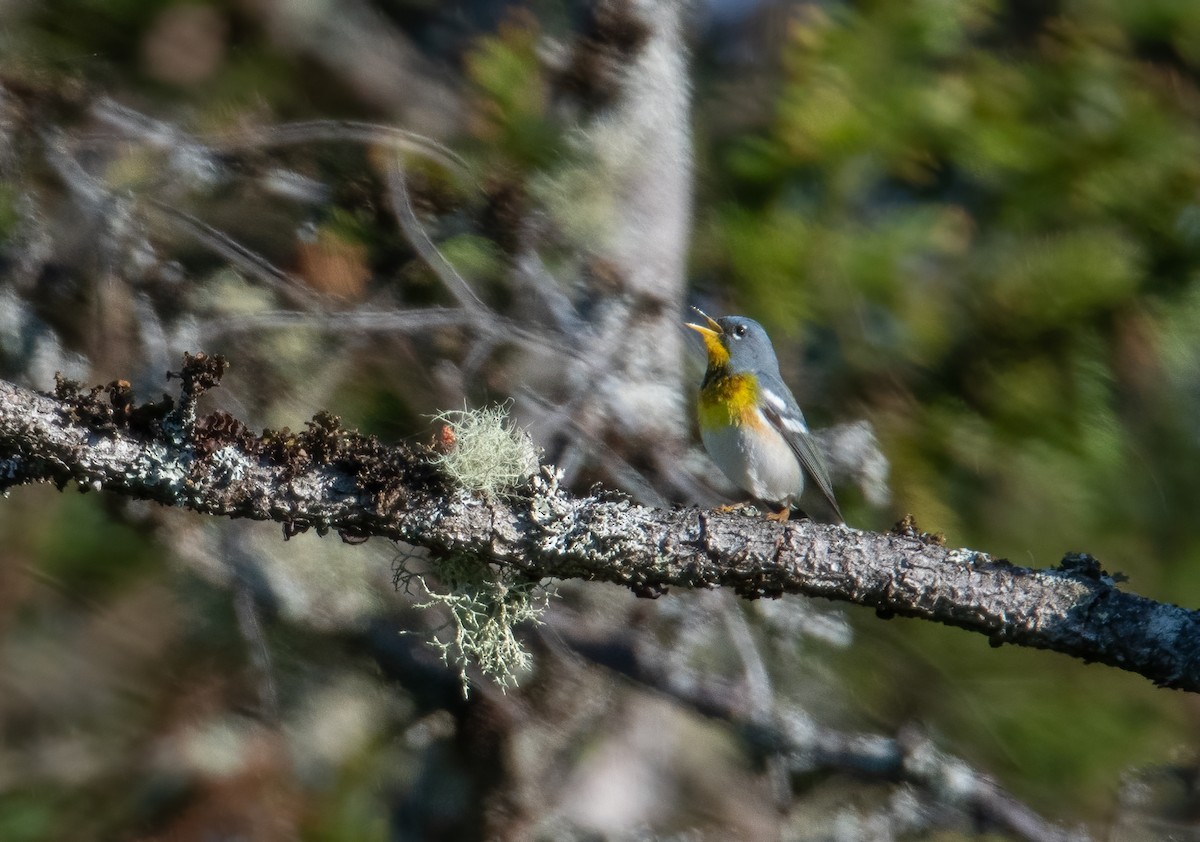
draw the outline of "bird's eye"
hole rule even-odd
[[[738,325],[734,330],[734,334],[737,338],[741,338],[745,336],[747,328],[743,325]]]

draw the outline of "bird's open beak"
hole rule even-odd
[[[703,338],[710,368],[725,366],[729,360],[729,353],[723,342],[724,331],[719,323],[697,308],[692,308],[708,322],[707,326],[694,323],[685,323],[686,327],[694,330],[700,334]]]
[[[697,307],[691,308],[706,320],[708,326],[704,326],[694,323],[685,323],[686,327],[693,329],[702,335],[705,339],[707,344],[710,339],[715,340],[723,331],[719,323],[713,319]]]

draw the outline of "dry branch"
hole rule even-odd
[[[531,578],[583,579],[618,584],[644,596],[659,596],[671,588],[728,587],[748,599],[796,593],[856,603],[881,612],[937,621],[986,635],[992,641],[1046,649],[1130,670],[1166,687],[1200,691],[1200,613],[1121,591],[1093,558],[1072,554],[1058,568],[1033,570],[968,549],[949,549],[910,528],[881,534],[808,522],[775,523],[741,515],[686,509],[646,508],[609,492],[577,498],[560,488],[552,470],[545,467],[516,495],[486,499],[450,485],[425,449],[386,445],[340,428],[335,417],[319,414],[304,432],[267,431],[259,437],[225,413],[196,417],[195,399],[218,380],[224,361],[199,355],[185,361],[181,399],[137,406],[123,381],[87,391],[62,381],[52,396],[0,381],[0,487],[45,482],[111,492],[209,514],[279,522],[287,535],[310,528],[353,536],[379,536],[512,567]]]

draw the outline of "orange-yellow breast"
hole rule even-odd
[[[757,411],[758,395],[757,380],[751,373],[721,375],[708,380],[700,391],[698,405],[699,422],[702,429],[712,429],[730,426],[745,426],[756,427],[762,425],[761,414]]]
[[[758,384],[752,374],[715,374],[711,372],[701,390],[698,409],[702,440],[711,458],[733,484],[757,500],[781,506],[799,497],[804,487],[804,474],[801,466],[785,436],[768,422],[758,406]]]

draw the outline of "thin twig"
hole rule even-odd
[[[263,281],[269,286],[287,297],[313,308],[320,306],[321,299],[299,278],[276,266],[264,257],[226,234],[187,212],[157,199],[149,198],[145,200],[176,227],[184,231],[198,242],[246,273]]]
[[[347,142],[382,145],[405,152],[420,154],[462,173],[470,172],[467,161],[448,147],[429,137],[397,127],[361,121],[341,120],[318,120],[293,122],[204,138],[183,131],[169,122],[161,121],[107,98],[102,98],[92,105],[89,112],[100,122],[109,126],[125,137],[133,137],[153,148],[167,150],[183,149],[212,157],[225,152],[325,142]],[[112,138],[98,133],[89,133],[81,137],[81,143],[90,144],[111,142]]]
[[[742,663],[753,717],[762,722],[774,723],[776,716],[776,697],[767,667],[744,615],[741,602],[727,597],[721,604],[721,614],[731,641]],[[784,759],[777,753],[770,753],[766,759],[767,771],[773,795],[781,805],[788,802],[792,793]]]
[[[320,312],[278,310],[228,315],[199,322],[199,335],[208,340],[232,334],[271,329],[289,330],[299,328],[336,333],[351,331],[367,333],[404,333],[449,327],[462,327],[474,324],[474,316],[458,308],[433,307],[413,310],[377,310],[362,308],[346,311]]]
[[[426,136],[396,127],[359,121],[337,120],[318,120],[282,124],[263,128],[251,133],[220,136],[211,140],[212,148],[223,151],[262,147],[299,145],[317,142],[352,142],[383,145],[397,150],[423,155],[463,174],[471,172],[468,162],[448,147]]]
[[[420,223],[413,208],[405,174],[398,162],[391,162],[387,168],[387,182],[392,201],[393,212],[402,231],[424,262],[431,268],[458,303],[466,309],[479,312],[488,310],[470,285],[437,248]]]
[[[536,422],[541,431],[541,438],[545,439],[564,427],[569,428],[572,442],[577,458],[572,460],[573,465],[563,470],[570,471],[583,465],[587,455],[597,456],[608,476],[622,489],[646,505],[666,506],[669,502],[642,473],[617,452],[595,436],[589,434],[573,416],[567,404],[552,405],[528,389],[520,389],[517,396],[543,410]],[[564,483],[571,484],[565,476]]]

